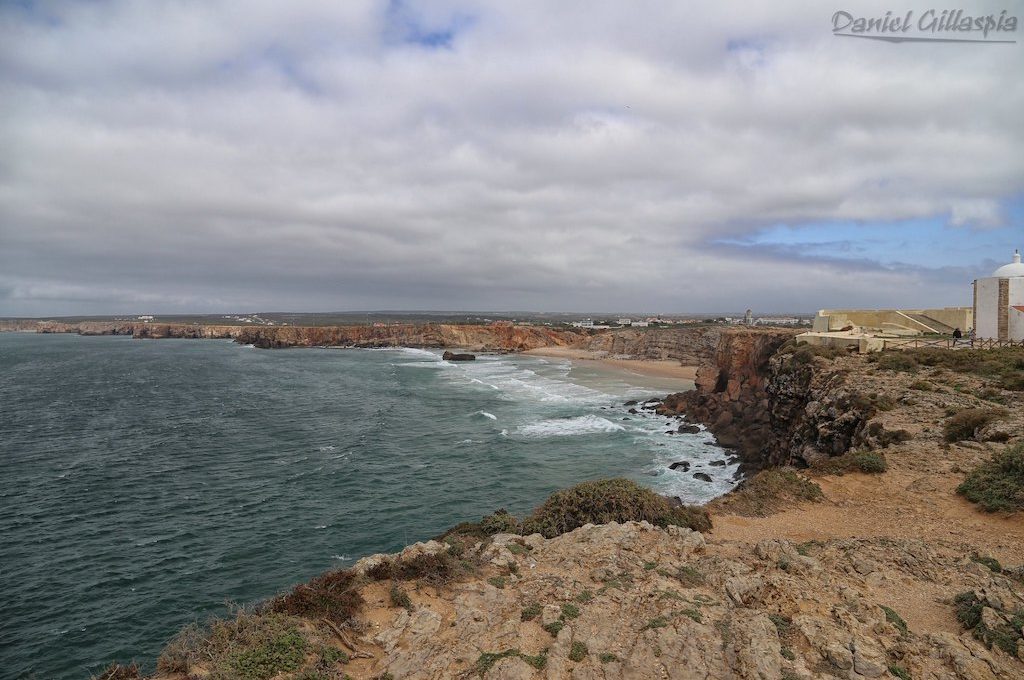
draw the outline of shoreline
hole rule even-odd
[[[641,376],[678,379],[692,382],[696,379],[697,366],[684,365],[675,360],[638,359],[609,357],[604,353],[572,347],[559,347],[553,346],[525,350],[520,354],[532,356],[567,359],[571,361],[590,362],[606,367],[630,372]]]

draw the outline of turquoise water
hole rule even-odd
[[[567,361],[518,356],[483,356],[475,363],[452,364],[425,350],[258,350],[224,341],[160,340],[0,333],[0,609],[0,667],[5,677],[82,678],[112,660],[152,662],[164,643],[184,624],[222,610],[225,601],[250,602],[373,552],[392,551],[499,508],[526,513],[554,490],[590,478],[624,475],[689,501],[703,501],[731,487],[734,468],[706,465],[723,457],[707,433],[668,436],[664,418],[627,414],[623,400],[677,391],[687,385],[627,376],[592,365],[573,367]],[[670,462],[686,459],[696,464],[688,475],[666,470]],[[715,477],[711,485],[691,478],[695,469]]]

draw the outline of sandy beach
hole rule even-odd
[[[676,360],[664,360],[607,358],[602,353],[571,347],[543,347],[524,351],[523,354],[529,355],[568,359],[574,361],[592,361],[603,366],[631,372],[639,375],[662,378],[670,378],[691,381],[695,380],[697,367],[682,365]]]

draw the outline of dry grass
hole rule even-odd
[[[269,609],[273,612],[312,619],[326,619],[336,624],[344,624],[355,616],[363,605],[364,601],[358,590],[358,577],[351,570],[339,570],[321,574],[307,583],[296,586],[290,593],[279,596],[269,602]]]
[[[776,468],[762,471],[743,482],[731,492],[709,503],[708,507],[716,513],[763,517],[801,502],[820,500],[823,496],[821,489],[816,483],[791,468]]]

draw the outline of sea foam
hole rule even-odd
[[[623,431],[625,428],[602,417],[594,415],[584,415],[579,417],[548,419],[522,426],[516,430],[515,434],[526,437],[539,437],[572,436]]]

